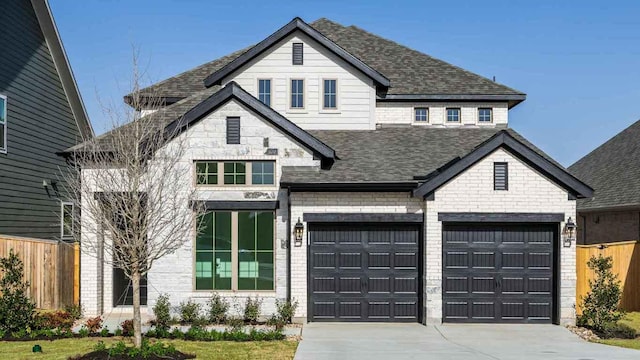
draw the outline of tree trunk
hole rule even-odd
[[[134,346],[138,348],[142,347],[141,317],[140,304],[140,273],[138,270],[134,270],[131,277],[133,289],[133,308],[134,316],[133,320],[134,336]]]

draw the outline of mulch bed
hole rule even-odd
[[[114,357],[110,357],[107,350],[102,350],[100,351],[94,351],[83,355],[71,357],[67,358],[70,360],[122,360],[143,359],[141,358],[132,358],[126,355],[123,355]],[[173,360],[194,359],[197,357],[192,354],[186,354],[178,351],[174,354],[165,356],[156,356],[154,355],[144,359],[147,360]]]

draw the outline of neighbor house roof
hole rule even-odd
[[[569,167],[570,172],[584,181],[594,188],[594,194],[592,198],[578,200],[578,210],[591,210],[617,208],[632,207],[640,207],[640,119]]]
[[[376,189],[411,190],[417,188],[416,195],[423,196],[430,192],[498,147],[504,147],[577,196],[590,196],[591,189],[570,174],[559,164],[512,129],[488,128],[440,128],[409,126],[385,127],[375,130],[318,130],[309,132],[334,149],[339,158],[330,170],[285,168],[281,180],[282,185],[304,190],[334,189],[336,184],[340,184],[364,188],[375,185]]]
[[[491,80],[392,41],[385,39],[354,26],[347,27],[323,18],[309,24],[309,26],[361,63],[363,68],[371,68],[391,82],[386,94],[380,94],[381,98],[391,100],[494,100],[509,101],[511,107],[525,99],[525,94]],[[142,92],[150,97],[162,97],[167,99],[167,103],[171,103],[205,89],[205,79],[213,74],[218,73],[228,64],[247,53],[251,53],[254,45],[207,63],[143,89]]]
[[[39,24],[48,46],[55,66],[60,78],[61,83],[81,135],[86,141],[95,135],[87,114],[63,45],[49,5],[47,0],[30,0]]]

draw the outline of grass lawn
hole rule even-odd
[[[640,337],[635,339],[607,339],[599,340],[598,343],[640,350]],[[634,328],[637,332],[640,336],[640,312],[631,312],[626,314],[624,318],[618,322]]]
[[[292,341],[246,342],[205,342],[174,340],[163,340],[163,342],[172,342],[178,350],[187,353],[197,354],[197,359],[293,359],[298,342]],[[0,359],[7,360],[38,359],[55,359],[66,360],[67,357],[92,351],[95,343],[102,339],[108,345],[119,340],[112,338],[103,339],[97,338],[84,338],[80,339],[65,339],[50,341],[0,342]],[[44,351],[40,354],[32,354],[32,346],[39,343]]]

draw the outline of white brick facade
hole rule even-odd
[[[429,323],[440,323],[442,319],[442,224],[438,219],[438,213],[442,212],[543,213],[564,213],[566,221],[569,217],[576,218],[576,200],[568,200],[567,191],[559,187],[521,161],[502,149],[498,149],[440,188],[435,191],[435,200],[426,202],[425,230],[426,234],[425,279],[426,318]],[[562,323],[575,323],[574,311],[576,282],[575,263],[575,243],[569,248],[561,247],[560,256],[560,319]],[[493,162],[509,162],[509,188],[506,192],[493,190]]]

